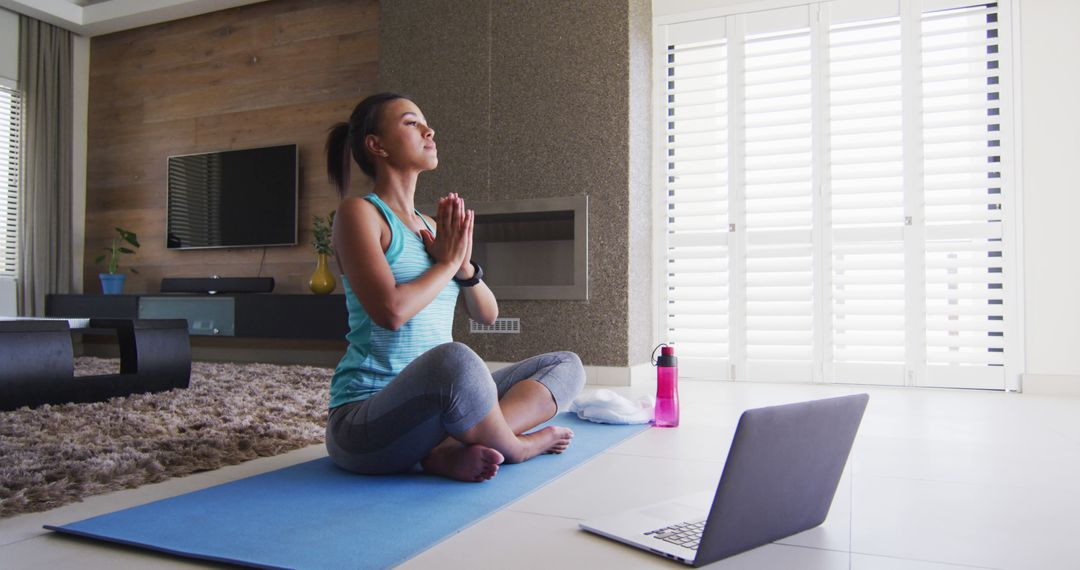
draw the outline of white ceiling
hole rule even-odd
[[[0,0],[0,8],[28,15],[72,31],[83,36],[95,36],[221,10],[242,5],[256,3],[264,0]]]

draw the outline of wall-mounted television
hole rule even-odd
[[[298,230],[298,148],[296,143],[276,146],[170,156],[167,160],[167,196],[166,245],[168,249],[229,248],[296,245]]]

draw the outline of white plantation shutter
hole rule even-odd
[[[922,14],[921,39],[923,102],[923,186],[925,206],[926,360],[928,385],[1003,385],[1005,336],[1003,218],[1001,152],[1001,77],[998,8],[994,4],[929,12]]]
[[[17,253],[18,197],[20,152],[21,100],[19,92],[0,86],[0,276],[14,277],[16,273]]]
[[[668,104],[664,131],[667,168],[664,173],[667,211],[666,309],[668,342],[678,345],[684,372],[714,372],[727,366],[729,355],[729,259],[728,226],[729,222],[728,145],[727,48],[722,21],[703,21],[669,30],[669,37],[679,45],[665,50],[664,96]]]
[[[745,370],[736,369],[737,375],[764,380],[810,381],[814,357],[813,218],[814,207],[813,160],[811,37],[806,6],[751,15],[746,21],[743,48],[743,220],[736,220],[737,227],[745,227],[744,269],[745,273]]]
[[[1006,334],[1013,322],[1015,289],[1008,278],[1014,255],[1009,237],[1012,198],[1008,178],[1007,66],[997,4],[966,5],[952,0],[841,0],[660,25],[663,40],[664,184],[667,205],[664,340],[676,345],[684,375],[758,380],[817,381],[1004,388],[1009,357],[1020,343]]]
[[[828,33],[828,145],[830,237],[831,315],[831,339],[826,356],[833,381],[866,383],[868,377],[881,384],[903,384],[905,360],[905,282],[903,124],[901,25],[895,6],[874,15],[845,22],[844,11],[851,4],[837,6]]]

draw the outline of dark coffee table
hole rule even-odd
[[[187,322],[183,319],[16,319],[0,321],[0,410],[11,410],[24,406],[35,407],[44,404],[103,401],[113,397],[188,387],[190,379],[191,353]],[[120,374],[74,377],[74,361],[71,333],[116,335],[121,359]]]

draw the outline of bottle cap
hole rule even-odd
[[[655,365],[661,367],[673,367],[677,366],[677,359],[674,354],[674,347],[666,345],[661,346],[661,354],[657,359]]]

